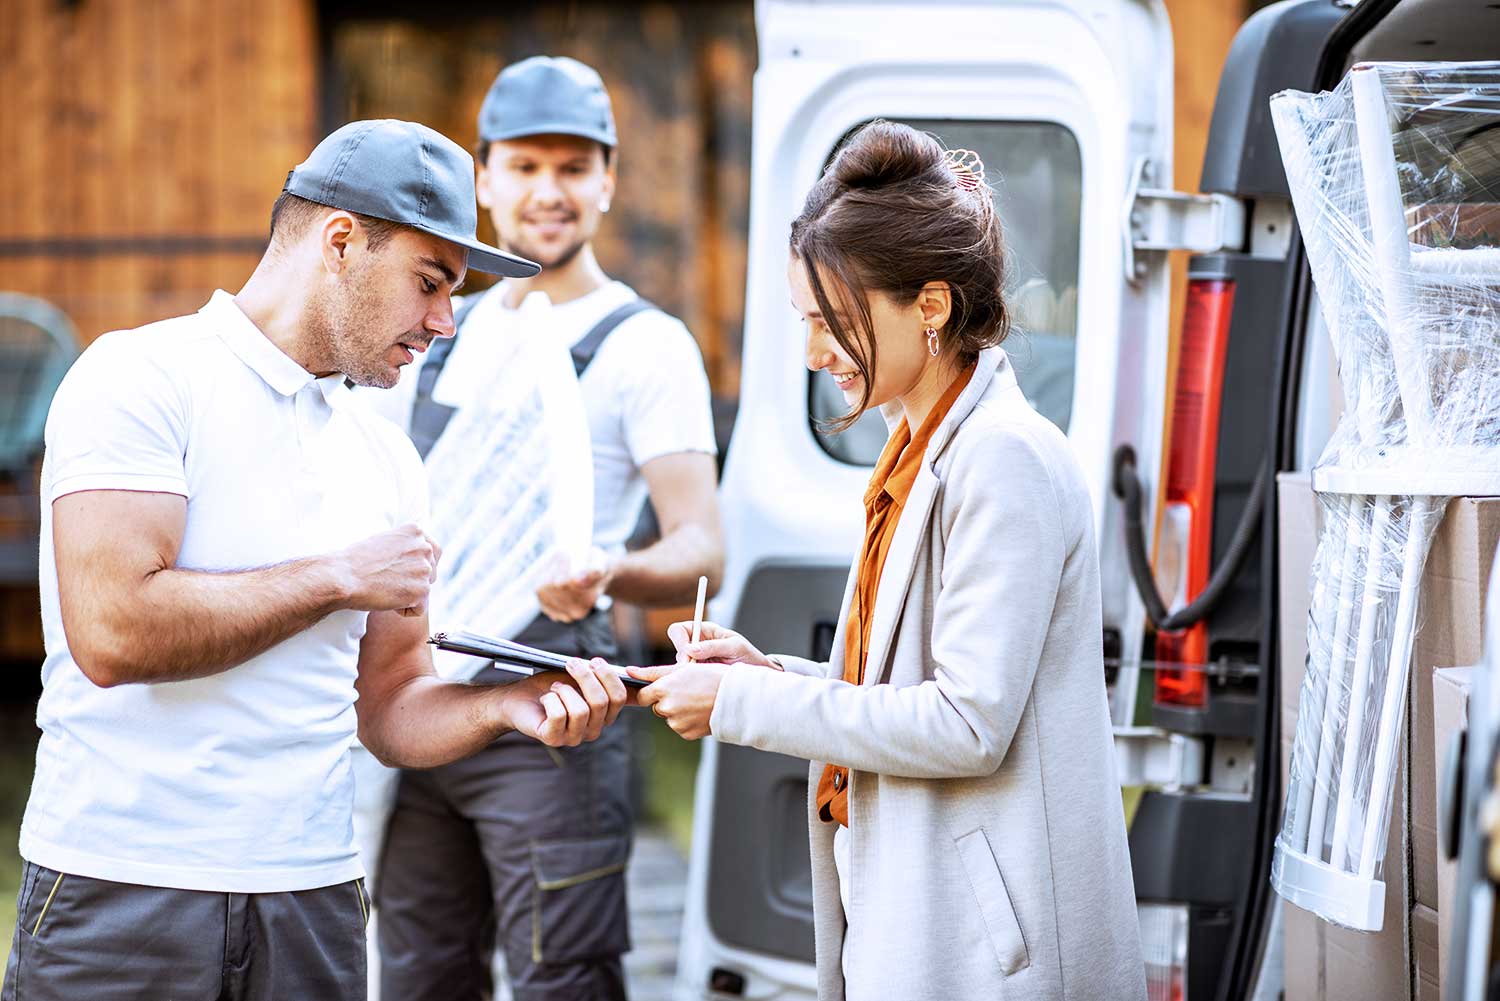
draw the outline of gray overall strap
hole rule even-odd
[[[624,304],[605,316],[581,339],[570,349],[577,376],[581,377],[592,361],[599,348],[610,333],[626,320],[639,313],[657,308],[654,304],[641,297]]]
[[[488,291],[465,299],[455,313],[455,337],[433,341],[428,356],[420,371],[410,421],[410,436],[424,460],[450,421],[455,409],[434,401],[432,395],[436,383],[462,331],[462,325],[472,308]],[[606,315],[570,350],[576,373],[581,376],[608,335],[629,317],[656,307],[646,300],[637,298]]]
[[[491,289],[465,298],[454,313],[455,335],[450,338],[440,338],[431,342],[426,360],[419,370],[417,386],[409,423],[409,434],[420,456],[425,459],[449,422],[455,409],[432,400],[433,389],[456,343],[463,324],[470,312]]]

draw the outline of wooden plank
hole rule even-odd
[[[8,259],[3,288],[36,296],[55,303],[77,327],[82,343],[88,343],[102,333],[196,311],[218,287],[237,291],[259,261],[259,254],[227,253],[177,256],[117,255],[80,259],[67,264],[65,271],[76,277],[63,289],[51,275],[57,274],[58,263],[55,258]],[[192,273],[182,267],[184,259],[199,263]]]

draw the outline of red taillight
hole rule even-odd
[[[1187,969],[1190,916],[1187,906],[1177,905],[1138,903],[1138,913],[1147,987],[1147,1001],[1187,1001]]]
[[[1205,588],[1210,572],[1215,461],[1223,390],[1224,368],[1235,283],[1226,279],[1194,279],[1189,282],[1179,356],[1166,474],[1165,510],[1157,553],[1157,576],[1171,612],[1185,606]],[[1200,622],[1183,631],[1157,634],[1155,700],[1177,706],[1205,706],[1207,691],[1203,668],[1207,659],[1207,624]],[[1182,669],[1161,666],[1174,663],[1185,665]]]

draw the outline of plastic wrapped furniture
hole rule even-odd
[[[1363,930],[1381,928],[1385,890],[1382,867],[1405,710],[1422,572],[1430,544],[1450,496],[1500,494],[1500,206],[1496,156],[1500,146],[1500,63],[1372,63],[1356,65],[1334,91],[1315,95],[1287,91],[1272,99],[1273,116],[1304,242],[1339,366],[1346,411],[1312,474],[1324,519],[1313,570],[1308,659],[1291,762],[1286,811],[1272,866],[1272,883],[1284,898],[1333,922]]]

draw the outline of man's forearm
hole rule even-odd
[[[74,658],[94,682],[104,685],[177,681],[209,676],[237,666],[312,625],[340,607],[346,592],[337,569],[328,558],[316,557],[248,571],[217,573],[170,568],[151,572],[131,597],[76,617],[88,624],[80,637],[69,636]]]
[[[430,675],[415,677],[385,699],[378,712],[361,716],[359,736],[362,744],[378,759],[389,766],[418,769],[436,767],[477,753],[502,734],[511,730],[504,711],[505,686],[488,686],[446,682]]]
[[[608,591],[612,597],[640,605],[669,605],[691,603],[695,600],[698,577],[708,576],[712,590],[716,590],[723,572],[723,546],[720,534],[697,523],[688,523],[679,526],[652,545],[622,557],[613,574]]]

